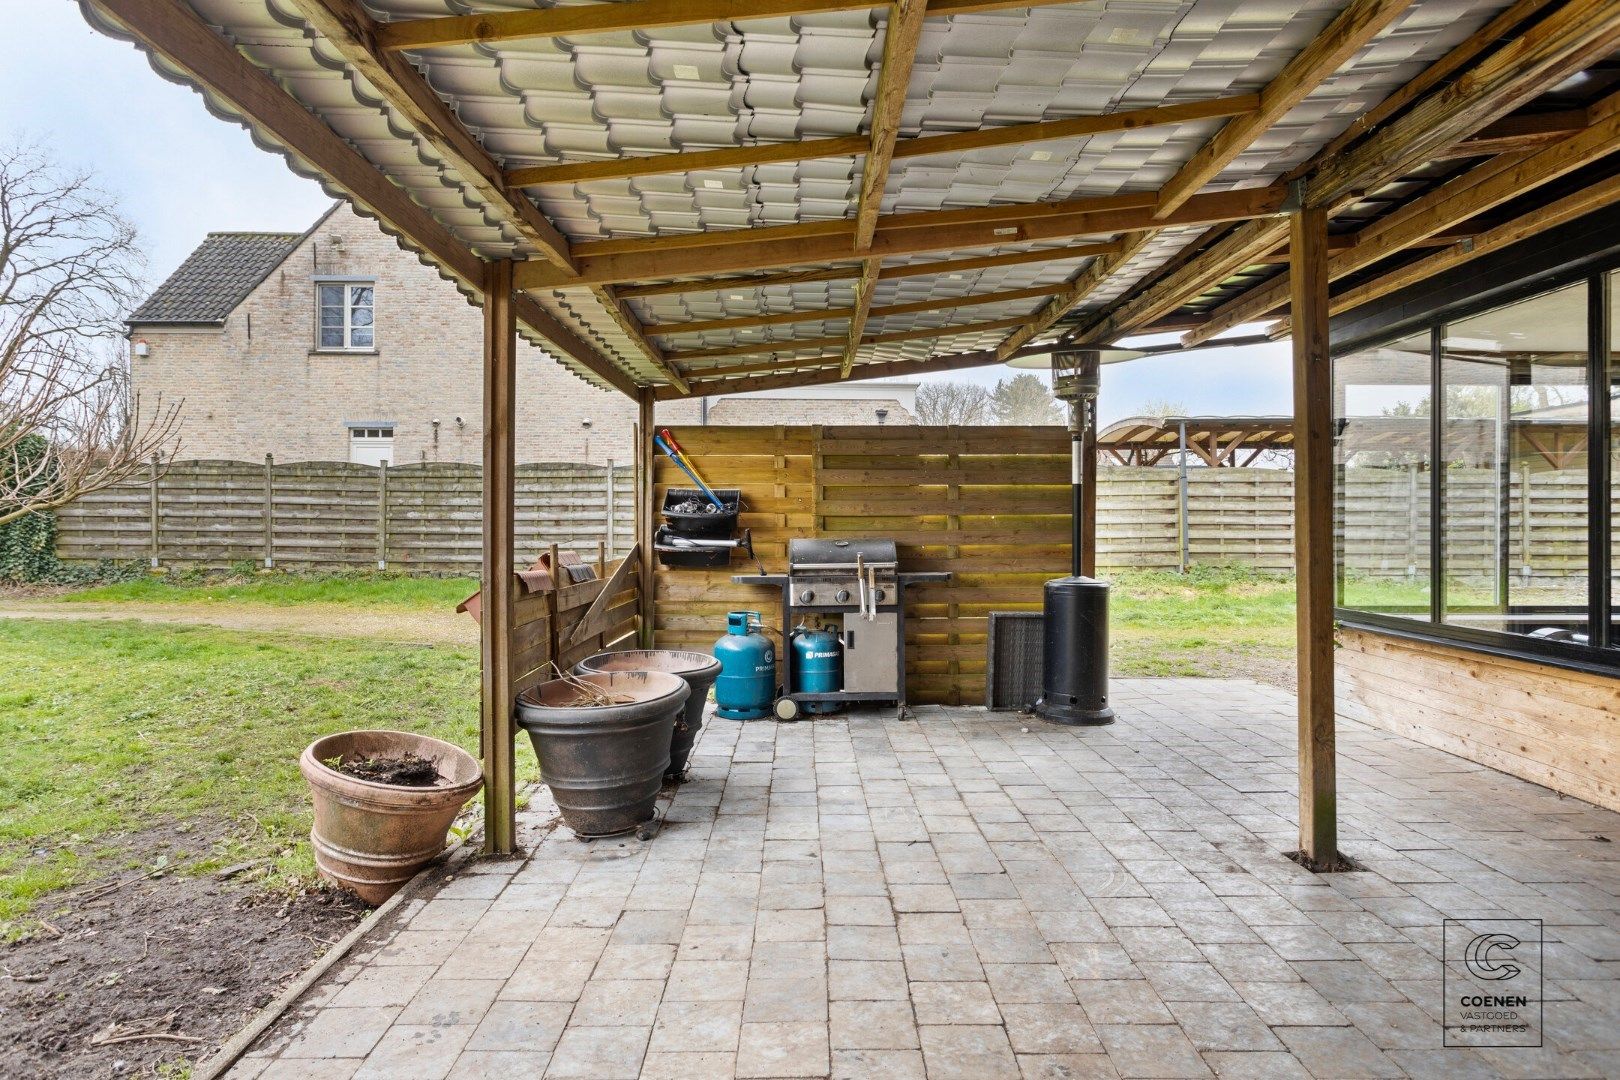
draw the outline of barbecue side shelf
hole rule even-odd
[[[778,651],[781,676],[779,695],[800,703],[830,702],[878,704],[893,701],[904,716],[906,675],[905,664],[905,589],[914,584],[950,581],[951,572],[900,572],[895,576],[900,595],[897,601],[897,686],[895,692],[874,692],[788,693],[786,689],[793,685],[793,650],[788,646],[796,615],[802,612],[822,615],[856,613],[862,610],[858,604],[834,605],[800,605],[794,601],[791,575],[777,574],[732,575],[731,581],[736,584],[778,587],[781,591],[782,624],[781,629],[781,647]]]

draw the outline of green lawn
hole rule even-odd
[[[1111,667],[1115,676],[1247,676],[1285,681],[1294,658],[1294,588],[1292,579],[1230,568],[1196,568],[1187,575],[1161,572],[1125,572],[1107,575],[1112,584],[1110,600]]]
[[[206,869],[255,858],[269,858],[276,880],[305,880],[314,872],[305,840],[311,819],[296,754],[316,736],[355,727],[401,727],[477,748],[478,691],[477,651],[281,636],[147,623],[0,620],[0,745],[7,747],[0,775],[0,937],[16,934],[17,922],[43,894],[128,864],[128,834],[184,822],[204,842],[192,869]]]

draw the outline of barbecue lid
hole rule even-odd
[[[796,569],[818,566],[853,566],[859,554],[864,564],[882,567],[896,565],[898,560],[896,544],[893,540],[871,539],[815,539],[802,538],[789,540],[789,559],[791,568]]]

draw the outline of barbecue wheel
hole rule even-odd
[[[774,713],[779,720],[790,721],[798,718],[800,711],[800,706],[793,698],[783,696],[774,703]]]

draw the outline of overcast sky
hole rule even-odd
[[[330,202],[318,186],[293,174],[279,157],[259,150],[245,130],[209,114],[200,95],[159,77],[133,47],[91,31],[71,0],[0,1],[0,41],[28,42],[28,48],[10,48],[0,69],[0,139],[39,142],[65,163],[93,168],[143,233],[153,285],[162,280],[208,232],[224,230],[298,231],[308,227]],[[1098,412],[1103,422],[1138,413],[1153,403],[1172,403],[1194,414],[1288,414],[1291,410],[1286,344],[1243,350],[1215,350],[1178,357],[1156,357],[1107,368]],[[999,367],[950,373],[932,378],[991,384],[1014,373]]]

